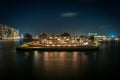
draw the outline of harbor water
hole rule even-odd
[[[93,80],[97,80],[115,78],[119,78],[120,66],[120,44],[119,42],[115,43],[111,42],[106,42],[102,43],[101,48],[97,51],[16,51],[16,46],[18,46],[20,42],[19,40],[17,41],[0,41],[0,80]]]

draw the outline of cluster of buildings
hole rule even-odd
[[[0,25],[0,40],[9,39],[19,39],[19,29],[14,28],[1,24]]]
[[[94,36],[94,40],[95,39],[98,41],[104,41],[108,40],[106,41],[113,40],[120,40],[120,37],[118,36],[112,35],[108,36],[102,35],[98,35],[98,33],[88,33],[88,35],[86,36],[71,36],[71,35],[67,33],[63,33],[59,35],[47,35],[44,33],[41,34],[37,36],[33,36],[33,39],[40,39],[40,42],[43,43],[50,44],[54,42],[55,44],[59,44],[63,43],[63,46],[65,44],[69,44],[67,43],[72,44],[80,44],[86,42],[84,41],[89,41],[90,43],[90,36]],[[0,40],[11,39],[20,39],[19,33],[19,29],[18,29],[11,27],[10,27],[6,25],[0,24]]]
[[[47,35],[44,33],[43,33],[38,36],[39,40],[40,41],[36,41],[34,42],[29,46],[36,46],[36,45],[40,46],[38,45],[43,46],[73,46],[88,45],[94,45],[95,41],[94,42],[94,37],[82,36],[72,36],[68,33],[63,33],[59,35]]]
[[[96,33],[88,33],[88,36],[92,36],[93,35],[97,41],[112,41],[110,40],[120,41],[120,36],[119,36],[112,34],[105,36],[107,35],[99,35]]]
[[[89,45],[98,45],[99,44],[98,41],[109,41],[113,40],[116,41],[120,41],[120,37],[114,36],[115,37],[111,36],[99,35],[96,33],[88,33],[88,36],[81,36],[83,35],[79,36],[73,36],[68,33],[64,32],[66,33],[63,33],[59,35],[53,35],[55,34],[51,35],[46,35],[45,33],[41,33],[41,34],[35,37],[32,38],[37,39],[29,46],[36,46],[36,45],[40,46],[38,45],[43,46],[74,46]]]

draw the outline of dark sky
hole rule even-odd
[[[119,30],[120,22],[120,2],[119,2],[116,0],[42,0],[31,0],[33,1],[27,0],[0,0],[0,24],[6,24],[6,25],[15,27],[20,29],[20,33],[23,34],[27,32],[32,33],[30,34],[36,35],[42,32],[44,32],[48,34],[59,34],[63,32],[68,32],[72,34],[78,35],[82,34],[86,34],[89,32],[97,32],[100,34],[105,34],[107,35],[111,33],[120,34]]]

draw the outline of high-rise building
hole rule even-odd
[[[5,25],[0,24],[0,39],[18,39],[19,37],[19,29],[14,28],[10,27],[9,27]]]

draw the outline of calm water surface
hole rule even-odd
[[[19,44],[19,41],[0,41],[0,80],[42,80],[90,80],[92,79],[97,80],[115,78],[119,78],[120,66],[120,48],[119,43],[114,45],[108,44],[108,43],[103,45],[101,49],[98,51],[78,51],[68,52],[64,51],[60,52],[51,52],[33,51],[30,52],[26,51],[24,52],[20,51],[16,51],[15,47]]]

